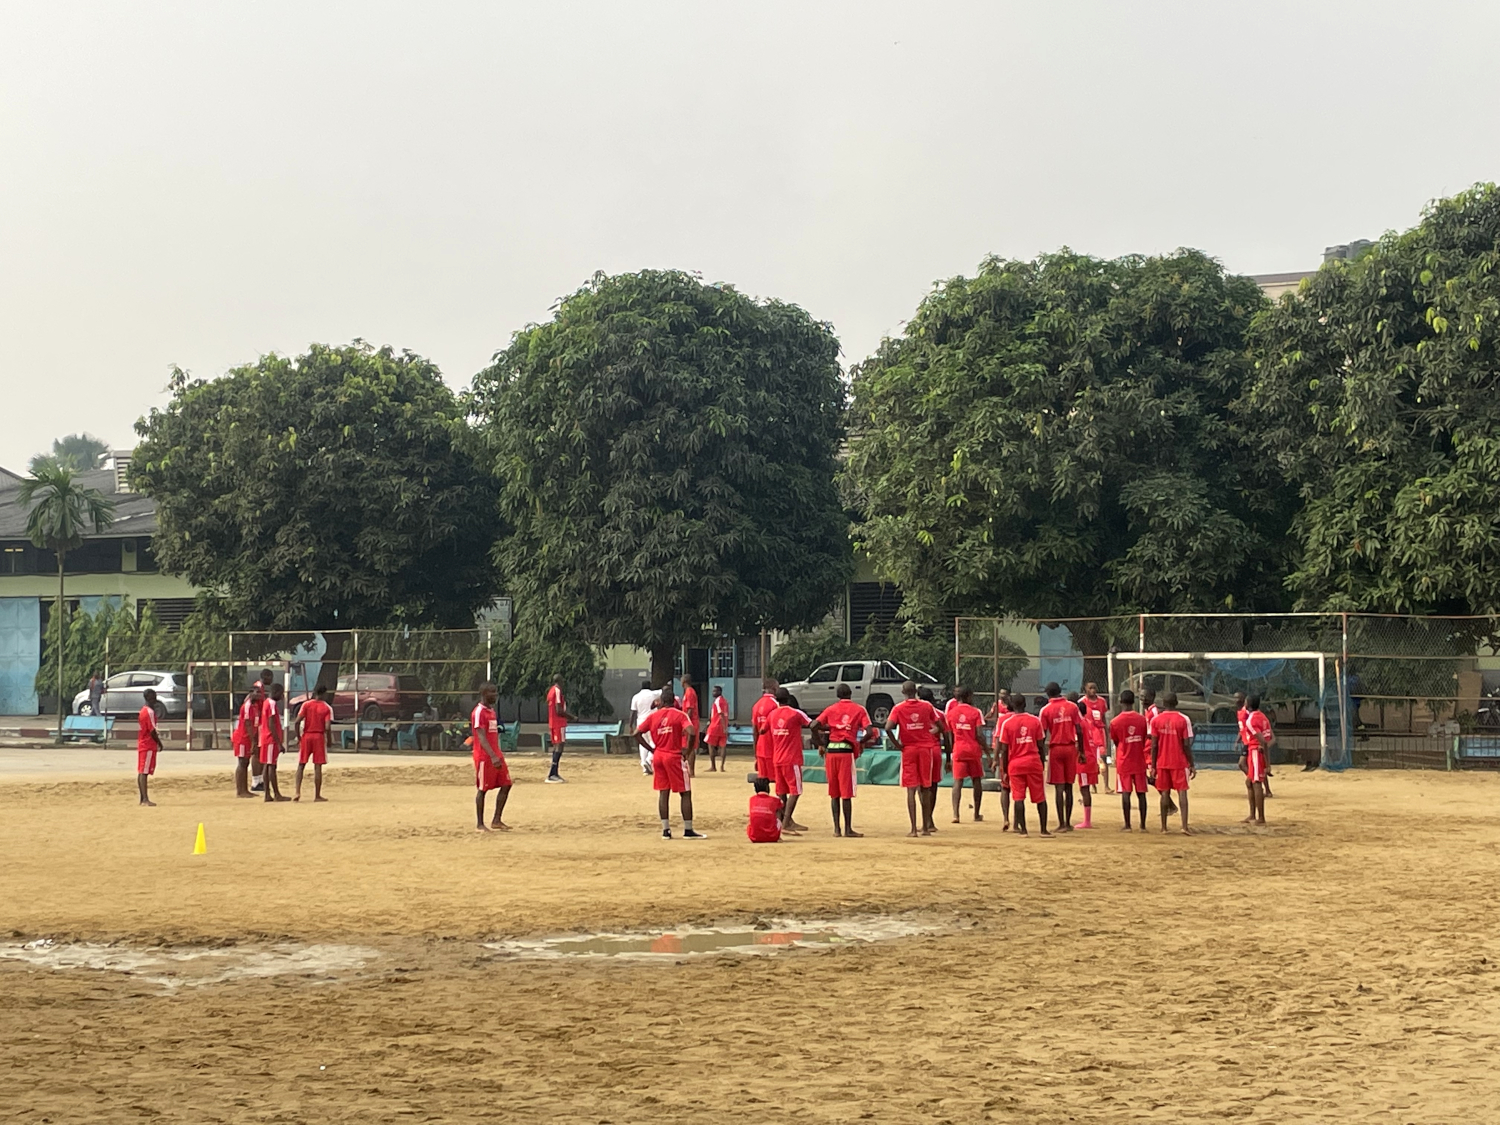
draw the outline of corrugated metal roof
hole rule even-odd
[[[81,472],[77,477],[83,485],[97,489],[115,502],[114,523],[108,532],[101,536],[86,536],[103,539],[151,536],[157,529],[156,504],[151,498],[133,493],[114,493],[115,477],[113,468]],[[17,502],[16,493],[22,478],[8,472],[0,478],[0,540],[26,539],[26,523],[29,511]]]

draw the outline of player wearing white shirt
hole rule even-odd
[[[632,698],[629,705],[632,717],[632,735],[640,731],[647,717],[657,704],[660,692],[652,689],[648,681],[642,680],[640,689]],[[654,751],[649,733],[647,732],[640,747],[640,759],[643,775],[652,775],[651,761]]]

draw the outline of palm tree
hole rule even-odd
[[[58,737],[60,741],[67,707],[63,694],[63,676],[66,623],[64,595],[65,556],[67,551],[79,547],[90,528],[95,534],[105,532],[113,522],[114,502],[95,489],[79,486],[73,469],[48,458],[32,463],[30,476],[18,488],[18,502],[31,506],[26,529],[28,537],[36,547],[53,549],[57,558],[59,583],[55,615],[58,635],[54,653],[57,665],[58,699]]]

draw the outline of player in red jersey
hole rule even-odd
[[[670,795],[675,792],[679,794],[685,839],[698,840],[707,838],[694,830],[691,779],[686,770],[686,759],[690,748],[697,743],[697,726],[678,706],[670,683],[661,689],[659,706],[651,712],[635,737],[644,745],[643,735],[649,735],[653,749],[653,788],[658,792],[658,810],[662,825],[662,839],[673,839],[670,824]]]
[[[293,801],[299,801],[307,762],[312,761],[314,769],[314,802],[326,802],[321,793],[323,769],[326,759],[327,736],[332,722],[332,709],[326,701],[327,687],[320,684],[315,689],[312,699],[305,702],[298,711],[296,726],[299,748],[299,758],[295,781]]]
[[[476,783],[476,831],[486,832],[495,829],[509,831],[511,827],[503,822],[503,813],[513,784],[506,760],[500,746],[500,727],[496,710],[498,691],[494,683],[486,682],[480,687],[480,699],[471,713],[471,741]],[[491,791],[497,791],[493,820],[488,827],[485,822],[486,795]]]
[[[774,780],[775,773],[771,738],[766,722],[770,714],[779,705],[776,696],[779,686],[775,679],[767,677],[762,680],[763,695],[752,707],[751,720],[757,776]]]
[[[783,801],[770,792],[770,780],[758,776],[754,783],[754,792],[750,798],[747,831],[748,840],[753,843],[779,842],[781,837],[781,826],[780,819]]]
[[[936,698],[932,690],[925,686],[918,689],[918,698],[932,706],[939,719],[938,744],[931,749],[932,759],[932,780],[927,797],[929,811],[925,818],[924,829],[936,833],[935,812],[938,790],[944,774],[951,771],[952,739],[943,711],[937,707]]]
[[[239,709],[237,723],[231,735],[231,742],[235,759],[235,774],[236,796],[240,798],[253,798],[250,786],[250,769],[253,758],[255,766],[259,770],[259,718],[264,700],[258,680],[246,694]]]
[[[148,780],[154,773],[162,743],[157,727],[155,707],[157,696],[154,689],[147,688],[143,693],[144,704],[138,714],[137,765],[137,775],[139,802],[142,806],[155,807],[155,803],[148,798]]]
[[[919,698],[916,682],[908,680],[903,685],[903,700],[892,708],[885,729],[893,735],[901,754],[902,785],[906,788],[910,825],[909,837],[933,834],[936,830],[933,819],[936,792],[933,777],[933,752],[935,748],[941,757],[942,718],[931,704]],[[922,829],[918,831],[917,816],[919,797],[922,810]]]
[[[852,801],[857,793],[855,760],[865,748],[874,745],[879,736],[865,709],[851,700],[852,692],[848,684],[840,683],[836,690],[837,700],[820,714],[812,723],[813,736],[825,765],[835,837],[861,838],[862,834],[852,829]],[[839,826],[841,808],[843,816],[843,829]]]
[[[1151,780],[1161,795],[1160,815],[1162,832],[1166,832],[1169,813],[1168,794],[1176,792],[1183,834],[1190,834],[1188,790],[1189,783],[1197,774],[1191,750],[1194,734],[1190,719],[1176,710],[1178,701],[1175,693],[1168,692],[1163,695],[1163,708],[1149,724]]]
[[[679,706],[694,724],[696,734],[701,738],[701,714],[699,708],[698,695],[690,674],[685,672],[682,677],[682,691]],[[687,765],[689,776],[696,776],[697,739],[687,758]]]
[[[1000,740],[999,757],[1001,782],[1009,789],[1011,800],[1011,814],[1016,834],[1027,835],[1025,804],[1028,797],[1038,809],[1041,836],[1049,836],[1044,781],[1045,732],[1040,717],[1026,714],[1026,699],[1022,694],[1011,697],[1012,713],[997,732]]]
[[[1008,689],[1001,689],[995,701],[986,713],[986,721],[998,724],[1004,717],[1012,712],[1011,697]]]
[[[1102,771],[1106,793],[1114,792],[1110,782],[1107,752],[1107,729],[1108,699],[1098,694],[1097,684],[1090,682],[1085,685],[1084,696],[1078,701],[1083,720],[1082,729],[1085,757],[1083,769],[1092,788],[1097,789]]]
[[[971,687],[961,686],[946,710],[946,722],[952,738],[952,823],[960,823],[961,795],[964,780],[969,778],[973,797],[974,819],[976,823],[984,821],[981,809],[984,772],[984,749],[980,740],[983,724],[983,714],[972,703],[973,693]]]
[[[545,783],[565,783],[559,772],[560,760],[565,750],[567,723],[575,718],[568,710],[563,689],[564,679],[561,674],[556,674],[546,696],[551,754],[549,770]]]
[[[719,766],[715,763],[721,762],[727,771],[727,742],[729,711],[727,700],[723,695],[721,686],[713,686],[712,691],[709,722],[706,737],[710,760],[710,772],[716,772]]]
[[[1247,734],[1246,723],[1250,713],[1246,705],[1248,696],[1243,692],[1236,692],[1234,696],[1240,741],[1248,749],[1253,743],[1252,738]],[[1265,765],[1265,774],[1262,780],[1262,794],[1265,799],[1273,796],[1270,786],[1271,773],[1268,756]],[[1266,721],[1269,727],[1269,717]]]
[[[999,765],[1002,729],[1012,712],[1012,699],[1008,689],[1002,689],[986,714],[987,721],[993,723],[983,760],[986,773],[1000,779]],[[1002,813],[1002,831],[1010,831],[1010,790],[1001,778],[1000,797]]]
[[[1156,705],[1156,693],[1154,689],[1144,688],[1141,694],[1142,710],[1147,720],[1148,726],[1160,714],[1162,709]],[[1177,807],[1170,791],[1166,796],[1169,814],[1177,812]]]
[[[1058,832],[1072,832],[1073,788],[1082,754],[1079,738],[1080,713],[1076,705],[1063,698],[1060,687],[1055,681],[1046,686],[1047,702],[1038,715],[1046,735],[1047,781],[1052,785],[1057,808]]]
[[[1120,693],[1121,710],[1110,723],[1109,732],[1116,754],[1116,784],[1121,796],[1125,831],[1131,831],[1131,800],[1134,793],[1138,803],[1142,831],[1147,831],[1147,757],[1148,723],[1146,717],[1134,710],[1135,694],[1127,689]]]
[[[775,792],[785,803],[782,818],[783,831],[791,833],[806,831],[807,827],[795,821],[794,815],[803,787],[802,777],[804,764],[803,731],[811,726],[812,720],[801,710],[791,705],[791,697],[786,688],[778,687],[776,694],[777,706],[765,720],[771,738]]]
[[[1275,738],[1268,716],[1260,709],[1261,703],[1259,696],[1249,696],[1242,714],[1241,726],[1245,748],[1240,761],[1240,768],[1245,773],[1250,812],[1244,823],[1265,824],[1266,778],[1269,774],[1268,761],[1269,749]]]
[[[276,683],[271,686],[270,695],[262,702],[259,726],[260,736],[260,760],[262,765],[264,781],[264,799],[266,803],[289,801],[281,792],[279,787],[277,762],[284,747],[284,733],[280,711],[283,694],[282,684]]]

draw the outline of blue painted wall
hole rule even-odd
[[[38,709],[38,700],[35,688],[35,678],[39,670],[41,645],[40,604],[38,597],[0,598],[0,714],[36,716]]]

